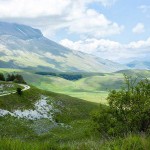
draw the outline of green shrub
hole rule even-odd
[[[14,81],[16,83],[21,83],[26,84],[26,82],[24,80],[22,75],[16,74],[17,75],[12,74],[8,74],[6,80],[7,81]]]
[[[107,97],[108,102],[108,106],[106,106],[100,105],[99,111],[94,113],[93,113],[92,117],[94,122],[94,127],[102,134],[100,135],[106,136],[113,135],[111,136],[124,135],[130,133],[148,132],[149,131],[150,123],[150,80],[146,79],[139,81],[130,77],[125,76],[125,87],[118,91],[114,90],[110,91],[108,98]]]
[[[22,95],[22,89],[21,88],[17,88],[17,93],[18,95]]]
[[[5,81],[5,78],[3,74],[1,72],[0,74],[0,81]]]

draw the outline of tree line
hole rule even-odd
[[[80,79],[84,77],[80,74],[73,74],[65,73],[61,73],[47,72],[38,72],[35,74],[43,75],[47,75],[59,77],[63,78],[67,80],[75,81]]]
[[[21,83],[25,84],[26,83],[22,75],[16,74],[7,74],[6,78],[3,73],[0,73],[0,81],[11,81],[17,83]]]

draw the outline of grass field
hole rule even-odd
[[[61,92],[67,95],[71,95],[69,96],[80,98],[87,101],[98,103],[106,104],[106,99],[108,95],[108,94],[107,90],[105,93],[105,91],[101,91],[96,93],[94,92]]]

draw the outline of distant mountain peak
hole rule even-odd
[[[135,69],[145,69],[150,70],[150,61],[145,61],[135,60],[127,64],[127,66],[132,68]]]
[[[7,35],[14,36],[21,39],[25,40],[27,39],[31,39],[43,37],[43,36],[40,30],[32,28],[32,27],[24,25],[14,23],[0,22],[0,35]]]
[[[50,40],[46,38],[42,35],[41,31],[25,25],[15,24],[17,23],[12,23],[0,22],[0,66],[1,68],[5,67],[10,68],[16,68],[40,71],[44,71],[75,72],[113,72],[118,70],[127,69],[127,67],[104,59],[81,52],[75,51],[65,47]]]

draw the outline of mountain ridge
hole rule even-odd
[[[14,23],[8,23],[0,22],[0,67],[3,68],[6,66],[9,68],[14,67],[12,68],[27,69],[43,71],[60,71],[67,72],[65,71],[74,72],[111,72],[124,69],[127,69],[127,67],[111,61],[107,60],[78,51],[72,50],[57,43],[48,39],[48,38],[44,37],[41,31],[25,25],[22,25]]]
[[[150,70],[150,61],[142,61],[136,60],[134,61],[133,61],[127,64],[128,67],[135,69],[143,69]]]
[[[15,36],[22,39],[26,39],[39,38],[43,36],[41,31],[37,29],[35,29],[31,27],[21,24],[21,25],[14,23],[12,23],[0,22],[0,35],[10,35]]]

